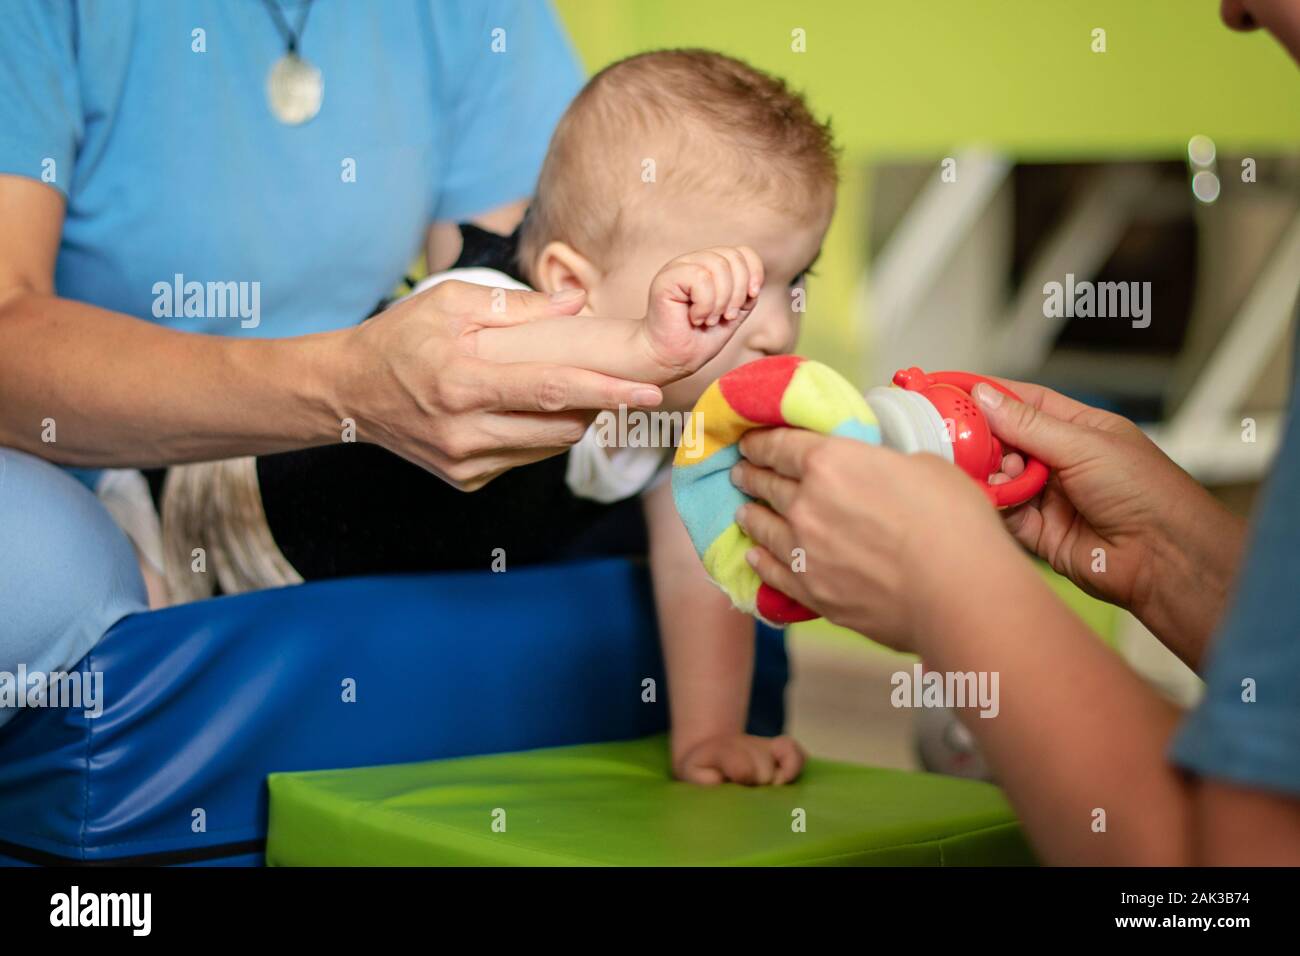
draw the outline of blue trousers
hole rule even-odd
[[[24,452],[0,447],[0,673],[15,673],[20,662],[30,671],[54,672],[71,669],[119,619],[148,607],[146,591],[131,544],[95,496],[86,487],[59,468]],[[0,725],[8,721],[15,711],[0,709]]]

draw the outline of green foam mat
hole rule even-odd
[[[811,760],[799,782],[782,787],[749,788],[733,785],[705,788],[671,780],[666,739],[660,736],[636,740],[359,769],[271,774],[267,862],[271,865],[337,866],[504,865],[626,865],[651,866],[792,865],[1028,865],[1035,861],[1002,794],[992,785],[948,777]]]

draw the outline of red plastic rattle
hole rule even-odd
[[[986,377],[967,372],[951,371],[927,373],[916,367],[895,372],[892,383],[905,390],[918,393],[934,406],[947,427],[952,446],[955,464],[978,481],[996,507],[1007,508],[1028,501],[1041,491],[1048,477],[1048,467],[1038,459],[1026,456],[1023,473],[1003,484],[988,484],[989,477],[1000,471],[1004,451],[1001,441],[992,433],[987,420],[971,397],[972,390],[977,383],[985,383],[1017,401],[1021,400],[1012,390]]]

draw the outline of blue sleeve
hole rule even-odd
[[[67,195],[77,149],[83,129],[75,51],[75,16],[73,3],[50,0],[10,0],[0,16],[0,108],[0,174],[13,174],[48,182]]]
[[[1234,600],[1211,650],[1206,675],[1205,699],[1185,722],[1174,742],[1173,761],[1200,775],[1300,796],[1300,389],[1293,387],[1285,435],[1262,501],[1255,514],[1247,556],[1239,575]]]
[[[432,215],[434,221],[459,221],[501,205],[531,196],[554,126],[583,81],[583,74],[551,6],[543,0],[495,0],[471,5],[460,37],[445,37],[459,48],[447,51],[460,66],[446,127],[449,149]]]

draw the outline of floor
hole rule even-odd
[[[915,749],[916,710],[895,708],[890,703],[892,674],[911,669],[914,658],[895,653],[820,621],[791,627],[786,637],[792,676],[787,698],[788,730],[813,756],[859,764],[900,769],[921,769]],[[1202,689],[1201,681],[1128,614],[1121,614],[1113,626],[1116,647],[1126,660],[1160,691],[1184,708],[1194,705]]]
[[[890,706],[891,675],[901,669],[910,669],[913,660],[819,622],[791,628],[787,638],[792,678],[787,699],[789,732],[816,756],[859,764],[904,769],[920,769],[913,747],[913,711]]]

